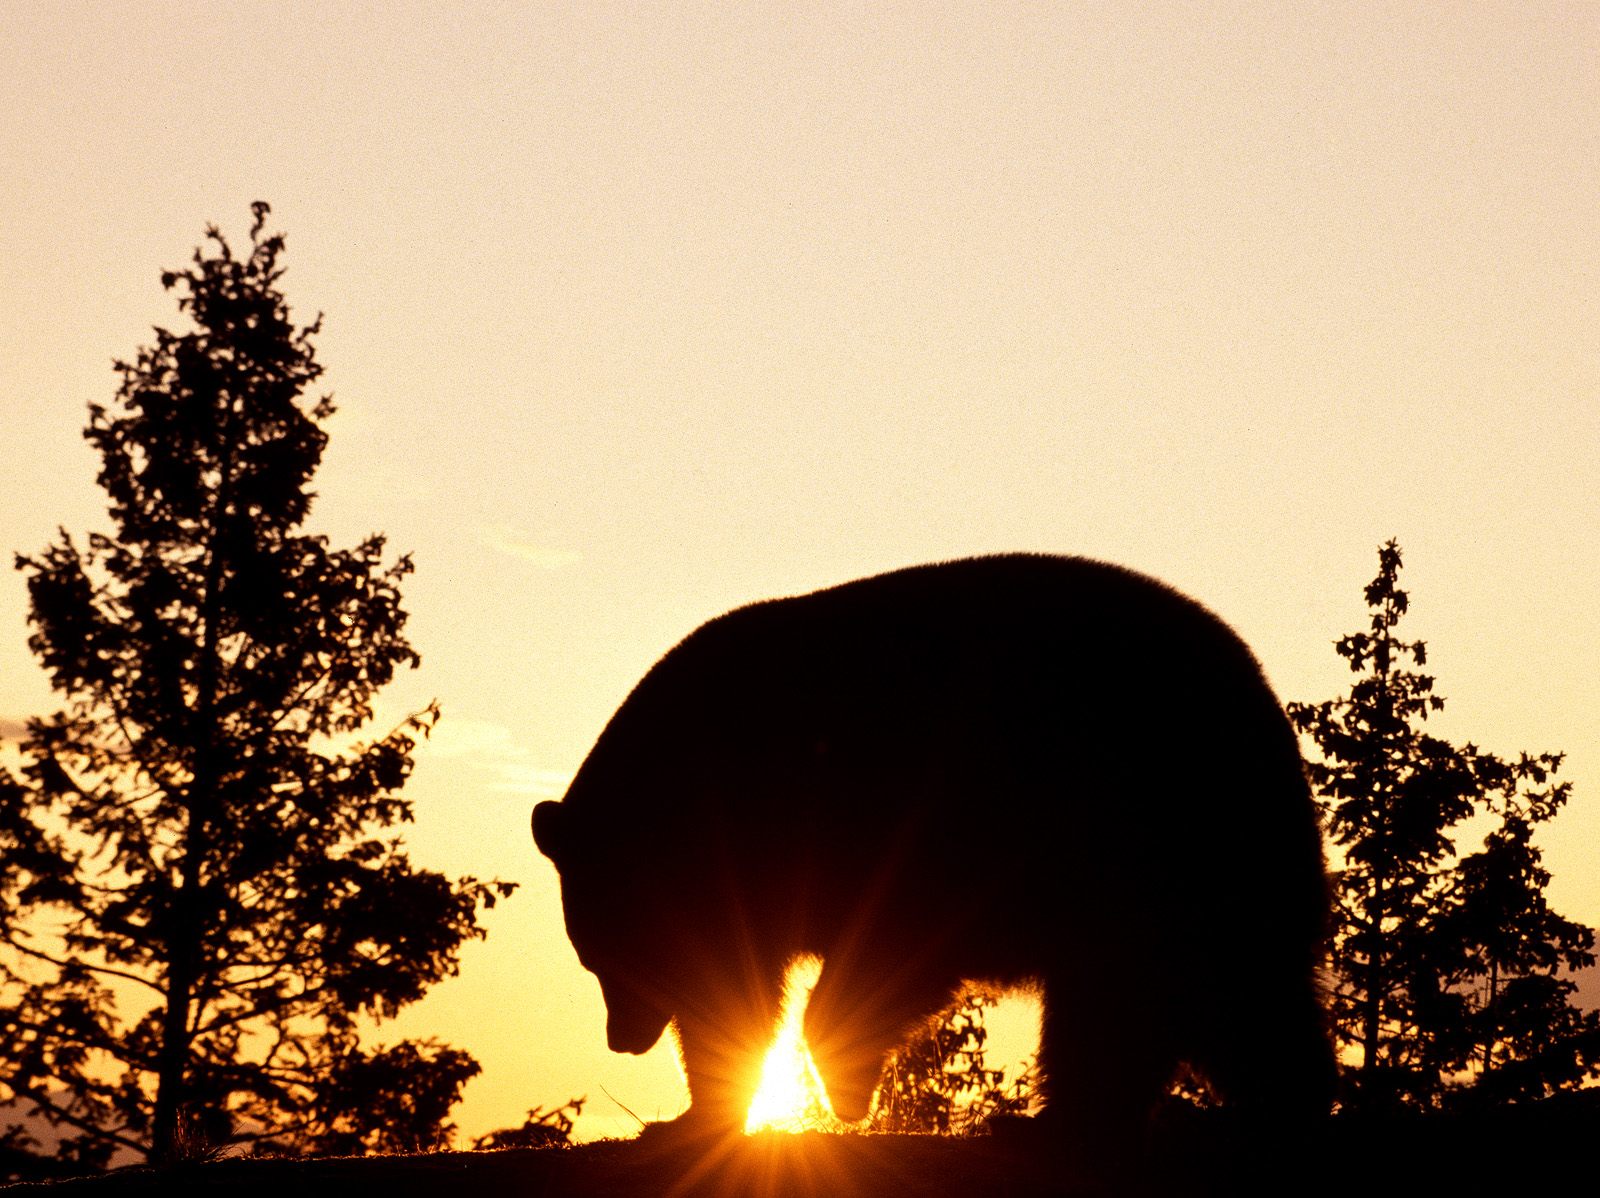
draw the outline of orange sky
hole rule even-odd
[[[1008,549],[1088,553],[1155,573],[1211,604],[1252,642],[1283,698],[1323,699],[1347,684],[1329,642],[1359,626],[1380,540],[1400,537],[1413,604],[1407,633],[1427,638],[1447,706],[1438,730],[1500,752],[1565,748],[1577,799],[1545,837],[1558,910],[1600,924],[1600,663],[1595,453],[1600,444],[1599,12],[1590,4],[362,4],[10,3],[0,84],[0,390],[6,482],[0,549],[35,552],[55,534],[102,524],[84,408],[115,393],[110,364],[177,317],[157,275],[183,262],[209,220],[244,239],[250,200],[267,199],[289,239],[287,293],[301,313],[327,312],[320,353],[339,403],[313,523],[341,544],[379,528],[418,562],[406,594],[423,667],[387,692],[390,715],[439,698],[446,716],[409,789],[419,814],[409,842],[428,866],[522,881],[462,970],[398,1023],[400,1034],[436,1034],[471,1049],[486,1065],[459,1114],[469,1133],[517,1121],[528,1106],[589,1094],[584,1135],[628,1130],[601,1086],[646,1117],[674,1112],[683,1095],[668,1053],[636,1061],[606,1054],[597,991],[566,946],[552,875],[526,834],[530,803],[559,790],[629,686],[680,635],[729,606],[918,561]],[[24,580],[0,581],[0,728],[50,708],[52,697],[26,649]]]

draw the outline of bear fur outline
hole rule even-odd
[[[1227,1103],[1271,1117],[1326,1114],[1335,1073],[1318,990],[1328,905],[1320,832],[1294,734],[1251,652],[1226,624],[1194,601],[1141,574],[1089,559],[1019,554],[928,564],[737,609],[700,627],[651,668],[611,719],[561,802],[539,803],[532,816],[536,844],[559,867],[567,931],[582,963],[600,979],[611,1049],[641,1054],[675,1023],[691,1097],[679,1128],[727,1134],[741,1129],[775,1021],[787,962],[806,952],[825,961],[806,1013],[806,1036],[836,1113],[849,1120],[865,1116],[887,1056],[966,981],[1041,988],[1044,1004],[1040,1057],[1047,1123],[1085,1145],[1135,1136],[1182,1062],[1195,1067]]]

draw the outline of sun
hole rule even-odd
[[[787,970],[778,1030],[773,1044],[764,1058],[759,1085],[748,1112],[745,1133],[764,1131],[799,1132],[837,1125],[803,1036],[803,1016],[810,994],[820,975],[822,960],[813,956],[797,958]]]

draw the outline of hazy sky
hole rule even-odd
[[[1102,556],[1157,574],[1209,603],[1251,641],[1283,699],[1330,698],[1349,678],[1330,642],[1359,627],[1380,541],[1401,539],[1413,606],[1404,631],[1427,640],[1446,707],[1438,730],[1502,753],[1564,748],[1576,800],[1544,837],[1558,910],[1600,924],[1600,639],[1596,638],[1600,329],[1600,8],[1591,3],[768,4],[0,3],[0,435],[6,479],[0,550],[36,552],[62,527],[104,526],[84,409],[115,394],[111,364],[178,319],[158,273],[183,263],[209,221],[245,241],[251,200],[266,199],[288,240],[286,290],[300,315],[327,314],[319,352],[338,403],[312,524],[342,545],[379,529],[418,563],[406,595],[423,667],[387,691],[389,718],[438,697],[446,717],[408,789],[419,815],[408,839],[425,865],[523,882],[453,980],[400,1020],[396,1034],[436,1034],[472,1050],[486,1066],[458,1114],[468,1133],[516,1122],[528,1106],[589,1094],[586,1135],[628,1130],[601,1087],[645,1116],[674,1113],[683,1096],[669,1052],[638,1061],[605,1052],[598,990],[566,945],[554,877],[526,832],[530,803],[560,790],[629,686],[683,633],[732,605],[929,559],[1019,548]],[[0,577],[0,719],[8,727],[54,702],[27,649],[23,577]]]

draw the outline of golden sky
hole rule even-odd
[[[458,1116],[470,1134],[519,1121],[526,1107],[588,1093],[583,1135],[628,1131],[602,1087],[645,1117],[676,1113],[683,1093],[667,1051],[638,1061],[606,1053],[598,991],[566,945],[553,874],[526,832],[530,803],[559,790],[630,685],[684,632],[733,605],[929,559],[1020,548],[1106,557],[1160,576],[1208,603],[1247,637],[1285,700],[1330,698],[1349,678],[1330,641],[1359,627],[1380,541],[1400,538],[1414,607],[1404,630],[1425,639],[1447,704],[1437,729],[1496,751],[1566,749],[1576,800],[1544,837],[1558,910],[1600,924],[1599,543],[1594,533],[1600,446],[1600,8],[1588,3],[1155,4],[117,3],[5,2],[0,80],[0,435],[6,483],[0,550],[36,552],[55,532],[103,526],[84,409],[115,394],[111,364],[178,319],[158,272],[182,264],[210,220],[244,242],[252,199],[267,199],[288,239],[286,292],[300,314],[327,313],[320,355],[339,404],[312,523],[342,545],[380,529],[418,562],[406,595],[423,667],[386,692],[391,717],[438,697],[446,717],[408,789],[419,815],[408,839],[425,865],[523,882],[451,981],[400,1020],[395,1034],[439,1034],[485,1063]],[[26,647],[24,580],[0,577],[0,719],[8,729],[54,702]]]

